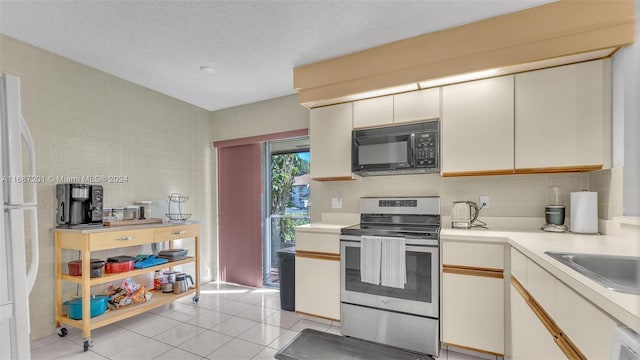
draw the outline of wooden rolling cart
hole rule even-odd
[[[189,223],[177,224],[164,224],[142,225],[111,228],[105,227],[90,229],[55,229],[55,308],[56,326],[58,335],[63,336],[67,334],[66,324],[82,330],[84,351],[87,351],[91,343],[91,330],[96,329],[139,314],[189,295],[193,295],[193,302],[198,303],[200,291],[199,241],[200,223]],[[150,300],[141,304],[132,304],[91,318],[91,290],[92,286],[110,283],[116,283],[120,280],[188,263],[195,263],[195,288],[179,294],[154,291]],[[156,243],[167,242],[172,249],[174,240],[185,239],[193,238],[195,242],[195,254],[184,259],[146,268],[119,273],[104,274],[100,277],[90,278],[90,260],[92,252],[134,246],[138,246]],[[82,304],[82,320],[76,320],[69,318],[63,311],[63,281],[79,284],[81,288]],[[72,276],[68,274],[62,260],[62,250],[80,250],[82,263],[82,276]]]

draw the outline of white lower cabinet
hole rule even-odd
[[[296,312],[312,315],[333,320],[340,320],[340,261],[327,260],[297,255],[295,265],[296,272],[295,289],[295,294]]]
[[[510,311],[511,319],[511,343],[513,359],[543,359],[583,357],[589,359],[608,359],[612,335],[617,326],[617,322],[593,304],[548,272],[535,262],[518,251],[511,248],[511,270],[512,278]],[[522,288],[519,292],[514,283]]]
[[[512,340],[511,345],[512,359],[533,359],[537,360],[542,359],[565,359],[567,358],[555,342],[554,338],[545,327],[540,320],[534,313],[519,292],[511,285],[511,302],[511,336]]]
[[[610,350],[612,335],[618,324],[611,318],[589,302],[584,298],[563,284],[557,285],[557,314],[554,318],[559,327],[561,328],[588,359],[608,359]]]
[[[447,273],[443,275],[442,314],[442,338],[446,344],[457,345],[497,354],[504,354],[504,283],[502,278],[494,278]]]
[[[445,344],[469,349],[494,355],[503,356],[504,352],[504,311],[505,287],[503,275],[505,246],[501,241],[481,243],[443,239],[442,246],[442,261],[443,265],[442,286],[441,322],[442,340]]]

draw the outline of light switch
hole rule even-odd
[[[338,209],[342,208],[342,198],[340,197],[333,197],[332,200],[332,208],[334,209]]]

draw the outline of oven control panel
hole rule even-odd
[[[383,200],[379,200],[378,206],[381,207],[417,207],[417,200],[413,199],[381,199]]]

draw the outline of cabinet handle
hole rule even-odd
[[[116,238],[116,240],[120,240],[127,241],[132,240],[135,238],[132,236],[126,236],[124,237]]]
[[[172,234],[179,235],[187,234],[186,233],[186,231],[184,230],[180,230],[172,232]]]

